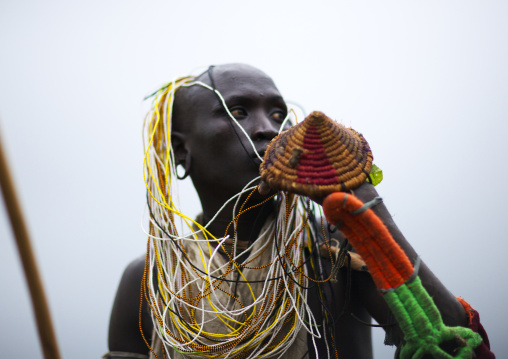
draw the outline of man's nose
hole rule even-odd
[[[260,140],[267,140],[269,141],[279,134],[278,133],[280,124],[273,120],[269,118],[269,116],[265,114],[259,114],[255,119],[252,130],[251,134],[251,138],[253,141]]]

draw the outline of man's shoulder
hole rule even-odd
[[[145,263],[145,255],[142,255],[130,262],[125,269],[120,282],[114,302],[110,320],[109,335],[109,350],[114,351],[141,353],[146,353],[148,350],[140,332],[139,312],[141,301],[141,286],[144,273]],[[143,300],[142,321],[143,331],[146,337],[150,338],[152,326],[147,304]]]
[[[118,309],[123,312],[126,308],[124,307],[128,304],[130,308],[135,303],[139,304],[141,284],[144,272],[145,264],[145,254],[136,258],[129,263],[125,269],[122,275],[118,288],[113,309]],[[135,301],[134,298],[138,298]],[[119,306],[121,308],[115,308]]]
[[[139,279],[140,281],[142,277],[144,272],[146,255],[144,254],[140,256],[131,261],[126,267],[122,276],[122,283],[124,279],[128,280],[129,282],[134,279]]]

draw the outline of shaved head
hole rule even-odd
[[[208,70],[197,76],[195,80],[206,84],[222,93],[222,91],[230,88],[232,84],[238,89],[255,80],[265,79],[268,84],[276,88],[272,79],[264,72],[250,65],[238,63],[209,66]],[[177,90],[175,94],[175,99],[173,113],[173,131],[185,133],[199,128],[199,124],[194,123],[195,116],[192,115],[198,110],[207,110],[203,107],[207,103],[206,99],[211,99],[219,104],[219,99],[217,95],[211,91],[199,85],[195,85],[190,87],[183,87]]]

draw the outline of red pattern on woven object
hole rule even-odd
[[[302,153],[297,170],[297,177],[296,182],[304,184],[308,184],[327,185],[336,183],[336,171],[331,165],[326,153],[325,149],[317,130],[315,126],[309,126],[304,136],[303,145],[304,152]]]
[[[364,260],[371,274],[376,285],[380,289],[386,289],[395,288],[405,283],[413,273],[413,266],[400,246],[396,243],[385,225],[371,208],[356,215],[350,213],[364,206],[363,202],[353,195],[340,192],[336,192],[326,197],[322,205],[326,217],[329,222],[337,226]]]

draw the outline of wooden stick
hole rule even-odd
[[[60,354],[53,328],[49,310],[33,252],[30,240],[19,203],[8,167],[6,156],[2,147],[1,134],[0,132],[0,185],[4,198],[7,211],[14,234],[24,270],[30,293],[34,312],[37,324],[40,341],[45,359],[60,359]]]

